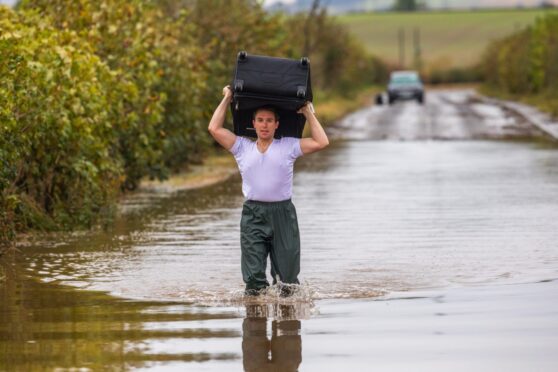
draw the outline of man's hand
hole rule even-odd
[[[230,102],[232,98],[232,90],[231,90],[229,85],[228,85],[224,87],[222,92],[224,97]]]
[[[303,115],[308,119],[309,115],[314,113],[313,107],[311,102],[308,101],[296,112]]]

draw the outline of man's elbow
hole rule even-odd
[[[208,132],[209,132],[211,136],[215,137],[216,132],[216,128],[215,128],[210,124],[208,127]]]
[[[319,145],[319,149],[322,150],[329,146],[329,141],[326,137],[325,141],[320,142]]]

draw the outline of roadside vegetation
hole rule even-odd
[[[504,98],[519,100],[534,105],[558,117],[558,14],[549,14],[537,19],[533,25],[522,31],[492,43],[487,49],[481,63],[485,83],[484,92],[488,94],[497,95]]]
[[[310,56],[315,94],[342,106],[341,97],[331,92],[344,92],[343,97],[357,97],[362,90],[385,79],[388,71],[384,64],[372,56],[340,25],[322,9],[312,9],[311,13],[292,16],[266,13],[256,0],[74,0],[22,0],[14,10],[0,6],[0,190],[0,245],[14,240],[17,232],[29,230],[51,230],[89,228],[112,217],[119,194],[135,189],[142,178],[162,180],[186,165],[201,162],[213,146],[206,129],[211,112],[220,99],[221,88],[230,81],[238,51],[296,58]]]

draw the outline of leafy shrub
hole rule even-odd
[[[117,92],[125,89],[112,72],[92,51],[89,45],[72,32],[55,30],[37,15],[29,12],[17,14],[5,7],[0,7],[0,75],[3,81],[0,90],[0,238],[11,238],[15,227],[48,227],[54,224],[89,226],[114,196],[113,188],[106,186],[117,184],[122,173],[122,166],[113,152],[114,138],[112,124],[118,122],[118,113],[114,110],[123,100]]]
[[[73,30],[81,37],[89,42],[94,53],[100,57],[116,75],[118,80],[126,83],[123,90],[119,92],[125,99],[121,102],[121,106],[115,108],[123,125],[113,127],[118,136],[117,148],[124,162],[126,177],[123,185],[129,189],[135,188],[140,178],[146,174],[155,177],[164,177],[164,168],[161,155],[163,146],[162,124],[163,106],[166,96],[155,88],[161,83],[161,75],[158,58],[162,54],[157,31],[155,27],[158,19],[157,15],[147,1],[103,0],[99,1],[83,0],[68,1],[60,0],[23,0],[20,4],[21,9],[35,9],[45,17],[50,18],[55,26],[62,30]]]
[[[538,96],[544,101],[543,106],[558,115],[558,53],[558,14],[549,14],[543,17],[538,18],[534,24],[525,30],[493,43],[486,49],[481,65],[483,75],[487,86],[503,93],[522,96]]]

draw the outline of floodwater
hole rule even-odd
[[[430,93],[425,106],[410,102],[368,108],[351,115],[330,132],[337,140],[325,151],[297,161],[293,201],[297,208],[302,241],[301,288],[293,298],[279,298],[274,291],[255,301],[243,300],[240,270],[239,223],[242,201],[239,177],[201,190],[177,192],[139,192],[122,201],[122,216],[106,231],[55,235],[19,244],[23,253],[2,264],[7,279],[0,287],[0,370],[25,370],[66,368],[103,369],[234,370],[375,370],[524,370],[535,365],[541,372],[558,368],[558,281],[558,152],[554,146],[524,139],[539,136],[533,128],[495,107],[471,101],[468,91]],[[518,137],[522,141],[493,141]]]

